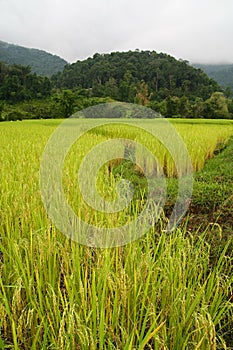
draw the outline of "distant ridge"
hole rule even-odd
[[[67,63],[68,62],[58,56],[52,54],[42,50],[24,47],[12,44],[2,41],[0,41],[0,61],[9,64],[18,64],[26,66],[30,66],[32,71],[37,74],[45,76],[50,76],[62,70]]]
[[[233,92],[233,63],[231,64],[193,64],[194,67],[202,69],[209,77],[217,81],[222,88],[230,87]]]

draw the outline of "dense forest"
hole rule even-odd
[[[194,64],[194,67],[200,68],[210,77],[216,80],[219,84],[221,86],[224,88],[230,88],[233,92],[233,64],[216,64],[218,65],[210,64]]]
[[[14,103],[15,102],[20,102],[24,100],[30,100],[34,98],[41,98],[46,97],[50,94],[52,86],[51,82],[48,77],[44,77],[36,75],[35,73],[31,73],[31,66],[7,65],[0,62],[0,99],[3,100]]]
[[[147,84],[149,91],[153,93],[152,99],[157,100],[161,100],[172,95],[179,97],[183,96],[208,98],[212,92],[220,89],[217,83],[209,78],[202,70],[196,69],[189,65],[186,61],[178,60],[166,54],[147,51],[131,51],[127,52],[114,52],[110,54],[96,54],[91,58],[66,66],[63,72],[53,76],[52,79],[57,87],[66,88],[71,89],[77,87],[81,88],[92,89],[95,95],[114,95],[115,99],[126,100],[129,102],[134,102],[134,95],[142,81]]]
[[[83,90],[77,90],[73,91],[69,90],[63,90],[54,88],[52,81],[47,77],[38,75],[31,72],[31,66],[13,65],[7,65],[4,63],[0,62],[0,121],[46,118],[59,118],[68,117],[75,111],[100,103],[111,101],[111,99],[97,98],[91,96],[88,91]]]
[[[32,72],[40,75],[49,76],[63,70],[64,66],[68,63],[65,60],[55,55],[53,55],[42,50],[26,48],[21,46],[5,43],[7,42],[0,41],[0,61],[4,62],[8,64],[15,64],[27,66],[31,67]]]
[[[113,101],[120,101],[134,103],[147,106],[166,117],[199,118],[233,118],[233,101],[228,89],[223,90],[215,80],[211,79],[200,69],[192,67],[188,62],[176,59],[166,54],[153,51],[116,52],[109,54],[96,54],[91,58],[65,66],[63,71],[55,74],[50,78],[40,76],[31,72],[30,66],[0,64],[0,120],[13,120],[25,118],[59,118],[68,117],[75,112],[95,104]]]

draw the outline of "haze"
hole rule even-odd
[[[162,0],[157,1],[151,0],[101,0],[97,1],[71,0],[64,1],[60,0],[0,0],[0,40],[28,47],[39,48],[60,56],[71,62],[91,56],[96,52],[103,53],[114,51],[125,51],[138,49],[143,50],[153,50],[170,54],[175,57],[198,63],[233,63],[233,47],[232,43],[233,23],[233,0]]]

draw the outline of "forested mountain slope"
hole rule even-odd
[[[194,67],[200,68],[204,71],[205,71],[207,75],[211,78],[215,79],[219,84],[221,86],[224,88],[230,87],[232,91],[233,89],[233,64],[219,64],[215,65],[209,64],[194,64]]]
[[[16,45],[5,43],[7,42],[0,41],[0,61],[4,62],[8,64],[15,64],[27,66],[30,66],[32,71],[33,72],[40,75],[50,76],[58,71],[62,71],[67,62],[63,59],[57,56],[47,52],[40,50],[36,49],[32,49]]]
[[[143,81],[148,89],[148,97],[151,93],[152,98],[158,101],[170,96],[175,96],[179,97],[184,96],[191,98],[199,97],[205,99],[209,98],[214,91],[220,91],[221,89],[215,81],[211,79],[200,69],[194,68],[185,61],[176,59],[166,54],[153,51],[131,51],[127,52],[115,52],[108,54],[96,54],[91,58],[65,66],[64,71],[57,74],[52,77],[53,82],[57,87],[70,89],[77,88],[92,89],[94,96],[110,96],[116,99],[126,101],[133,102],[135,97],[135,91],[140,90],[140,85]]]
[[[233,100],[227,90],[223,91],[216,81],[209,78],[203,70],[192,67],[187,61],[176,59],[164,53],[157,53],[153,51],[114,52],[109,54],[97,54],[85,60],[65,65],[64,70],[54,74],[51,78],[40,76],[32,72],[30,66],[4,64],[0,62],[0,121],[30,118],[57,118],[68,117],[77,111],[96,104],[114,101],[128,102],[147,106],[165,117],[200,118],[233,118]]]

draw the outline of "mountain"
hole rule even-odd
[[[215,79],[223,88],[230,87],[232,91],[233,89],[233,64],[194,64],[194,68],[195,67],[202,69],[209,77]]]
[[[209,98],[214,91],[221,91],[220,86],[213,80],[208,77],[201,69],[197,69],[189,65],[187,61],[177,60],[173,57],[164,53],[158,53],[154,51],[138,51],[118,52],[113,52],[109,54],[96,54],[91,58],[65,66],[64,70],[51,77],[56,87],[69,89],[78,88],[89,89],[96,96],[110,96],[115,99],[123,101],[133,102],[135,97],[135,90],[138,94],[147,94],[148,98],[150,93],[153,99],[159,101],[169,96],[175,96],[180,97],[185,96],[192,99],[199,97],[205,99]],[[144,92],[140,91],[144,89]]]
[[[50,76],[58,72],[63,70],[64,66],[68,63],[63,59],[58,56],[53,55],[42,50],[37,49],[27,48],[20,46],[0,41],[0,61],[9,64],[16,64],[26,66],[30,66],[32,71],[37,74],[45,76]]]

